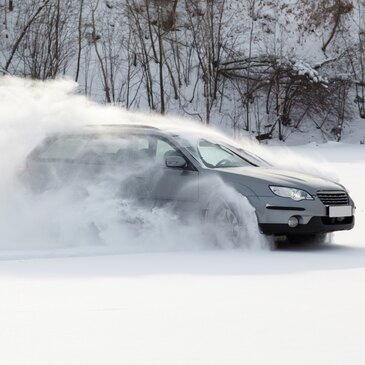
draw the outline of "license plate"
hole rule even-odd
[[[329,209],[329,217],[347,217],[352,216],[352,206],[330,206]]]

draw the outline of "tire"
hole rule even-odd
[[[208,233],[211,237],[216,247],[222,248],[226,247],[235,248],[239,248],[242,244],[242,232],[244,229],[244,223],[241,215],[233,202],[229,202],[220,198],[215,201],[210,203],[209,203],[205,211],[205,215],[204,220],[208,229]]]
[[[319,245],[325,243],[327,239],[328,235],[325,233],[321,233],[317,234],[307,234],[301,235],[291,234],[287,235],[287,239],[288,243],[293,244],[314,244]]]

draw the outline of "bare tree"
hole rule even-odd
[[[80,69],[81,56],[82,48],[82,26],[83,16],[84,0],[80,0],[79,14],[78,23],[78,49],[77,53],[76,70],[75,81],[77,82],[79,77]]]
[[[9,57],[6,62],[5,67],[5,71],[8,71],[15,54],[18,49],[18,48],[26,34],[28,30],[32,24],[37,18],[42,11],[48,4],[51,0],[47,0],[41,4],[37,9],[30,17],[28,21],[24,26],[13,46]]]

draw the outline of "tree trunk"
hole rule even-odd
[[[80,69],[81,56],[82,48],[82,24],[83,8],[84,0],[80,0],[79,16],[78,33],[78,45],[77,62],[75,79],[76,83],[78,81]]]

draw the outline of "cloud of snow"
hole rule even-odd
[[[277,141],[270,141],[270,146],[259,144],[256,140],[245,138],[237,142],[237,146],[245,148],[265,160],[271,165],[283,170],[294,171],[339,182],[338,173],[334,167],[327,163],[326,159],[319,153],[314,157],[306,152],[311,149],[316,149],[317,145],[313,142],[304,146],[300,147],[302,144],[300,140],[296,141],[299,148],[294,148]]]
[[[131,113],[120,108],[92,103],[84,97],[77,94],[77,84],[69,80],[61,80],[42,82],[2,76],[0,80],[0,168],[2,172],[0,183],[0,230],[2,234],[0,248],[2,252],[87,248],[87,252],[96,251],[136,252],[149,251],[210,249],[218,246],[231,249],[233,243],[216,227],[203,224],[201,219],[194,218],[181,220],[169,208],[147,208],[129,199],[120,198],[120,176],[109,174],[106,178],[75,184],[68,184],[63,189],[49,190],[39,194],[32,193],[19,182],[19,173],[29,152],[51,133],[60,130],[67,131],[79,126],[94,124],[134,123],[151,124],[155,123],[166,128],[173,123],[184,128],[202,128],[191,122],[138,113]],[[228,201],[238,203],[241,216],[250,216],[240,233],[244,248],[260,249],[266,245],[266,240],[258,231],[256,219],[253,209],[245,198],[222,184],[219,188]]]

